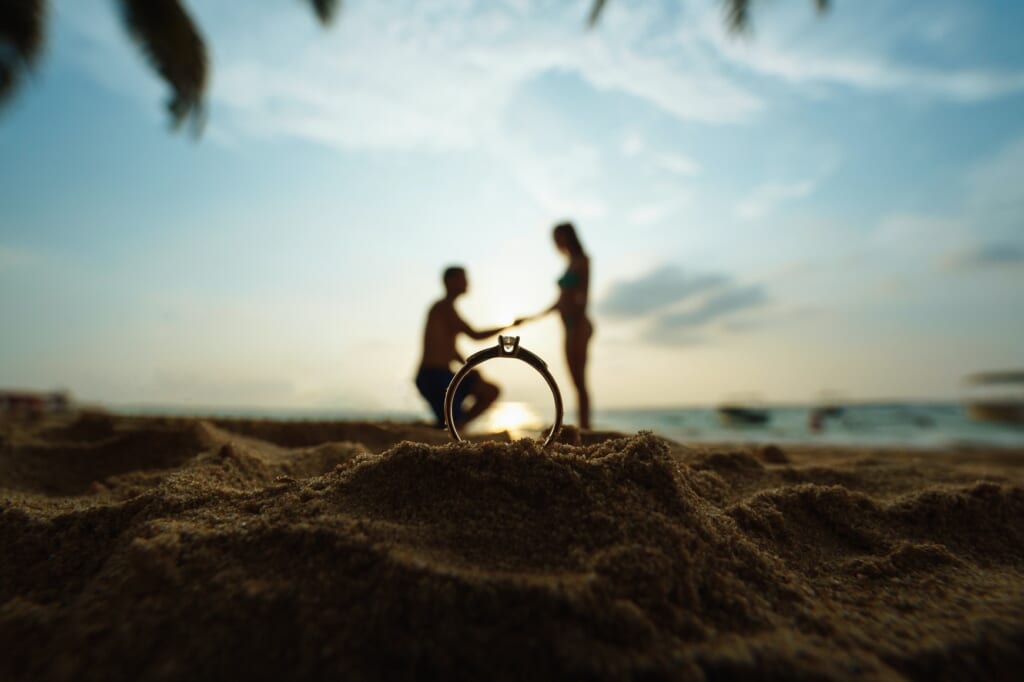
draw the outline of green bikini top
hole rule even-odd
[[[571,270],[567,270],[565,274],[560,278],[557,281],[558,286],[563,289],[577,288],[580,284],[580,279],[578,275]]]

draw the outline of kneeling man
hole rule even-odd
[[[444,297],[432,305],[428,313],[425,327],[422,358],[415,382],[418,389],[433,410],[439,427],[443,427],[445,422],[444,407],[445,392],[455,373],[451,368],[452,360],[464,365],[465,360],[456,349],[456,339],[459,334],[465,334],[477,341],[496,335],[507,327],[501,327],[477,331],[472,329],[458,314],[454,306],[455,300],[469,289],[465,271],[462,267],[448,267],[442,276],[446,292]],[[460,384],[453,403],[453,417],[456,427],[460,429],[478,416],[494,403],[499,394],[499,388],[486,380],[475,370],[468,374]],[[469,398],[473,399],[465,411],[464,403]]]

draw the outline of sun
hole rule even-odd
[[[540,420],[537,414],[527,403],[519,402],[500,402],[487,415],[487,430],[495,432],[506,431],[514,438],[522,438],[531,431],[540,429]]]

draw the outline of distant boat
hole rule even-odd
[[[733,426],[765,425],[771,422],[771,414],[767,409],[761,408],[738,405],[724,405],[717,408],[718,417],[723,424]]]
[[[25,417],[38,418],[47,414],[67,412],[70,406],[70,397],[66,391],[40,392],[36,391],[0,389],[0,416],[9,417]]]
[[[815,433],[819,433],[824,430],[827,420],[831,418],[839,418],[843,416],[845,409],[838,405],[829,404],[819,406],[811,409],[808,414],[808,430]]]
[[[971,395],[965,402],[967,413],[973,418],[979,421],[1014,424],[1024,424],[1024,371],[1001,371],[979,373],[967,377],[966,381],[972,386]]]

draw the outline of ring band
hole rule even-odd
[[[453,403],[458,386],[475,366],[494,358],[514,358],[525,362],[538,371],[547,383],[553,395],[555,406],[555,420],[550,432],[544,442],[542,447],[547,447],[556,437],[561,429],[563,417],[563,405],[560,391],[546,364],[540,357],[519,345],[520,336],[499,336],[497,345],[475,353],[468,358],[465,364],[452,379],[446,391],[444,403],[444,410],[446,425],[451,436],[457,443],[463,440],[456,427],[453,416]]]

